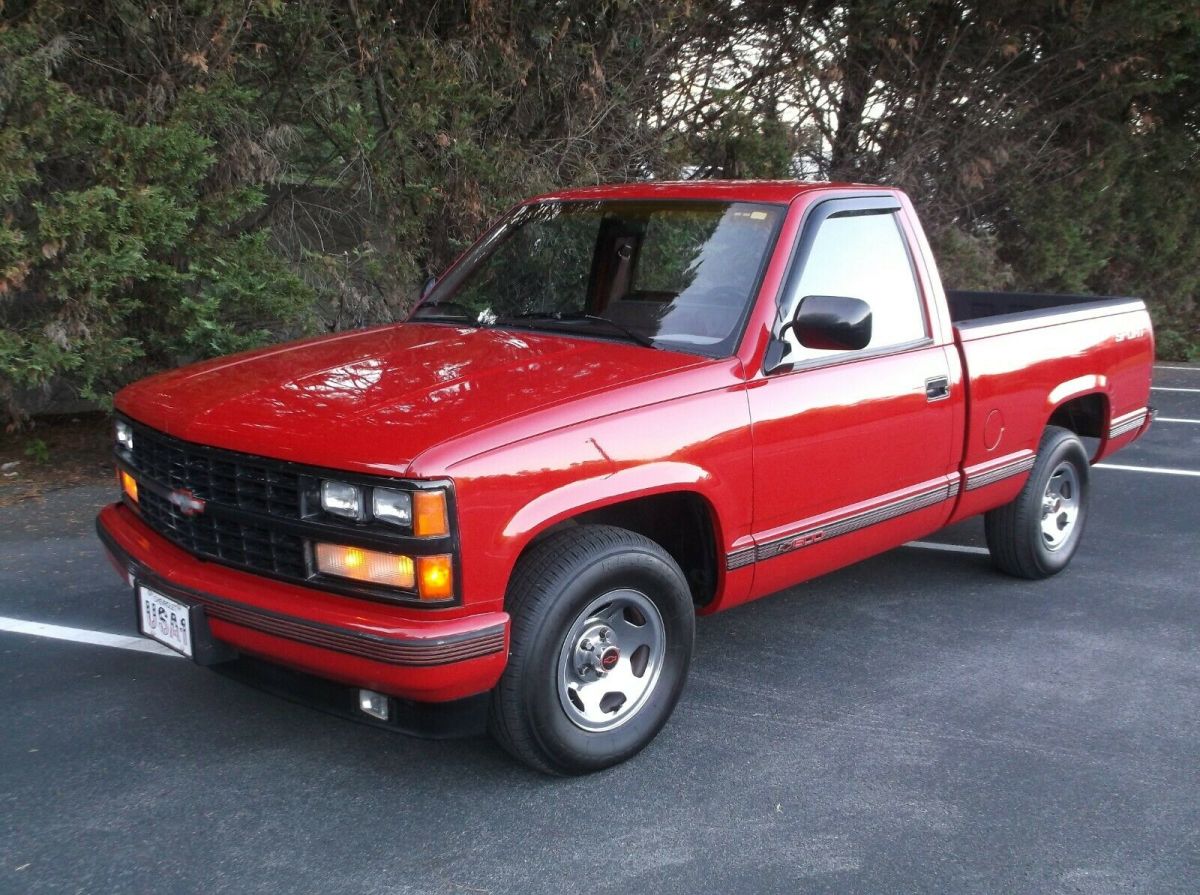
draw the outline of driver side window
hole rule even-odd
[[[872,313],[872,338],[864,352],[915,341],[928,336],[928,328],[906,245],[894,212],[834,214],[821,222],[800,276],[783,304],[783,320],[790,320],[802,298],[812,295],[842,296],[861,299],[870,305]],[[845,351],[814,349],[801,346],[790,327],[783,337],[791,348],[784,358],[793,363],[841,355]]]

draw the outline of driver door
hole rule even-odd
[[[948,518],[958,486],[953,407],[964,396],[952,393],[946,346],[934,343],[927,301],[914,274],[907,236],[899,221],[900,206],[890,197],[825,201],[809,212],[780,301],[780,319],[790,321],[799,302],[809,295],[847,296],[867,301],[872,310],[872,336],[866,348],[857,351],[813,349],[800,344],[789,328],[781,327],[788,348],[778,369],[766,371],[748,392],[754,444],[755,595],[769,593],[936,530]]]

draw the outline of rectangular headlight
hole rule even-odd
[[[363,521],[366,517],[363,494],[363,490],[358,486],[346,483],[334,481],[321,481],[321,506],[327,512],[357,521]]]
[[[116,444],[122,449],[129,452],[133,451],[133,431],[131,426],[126,422],[122,420],[117,420],[114,425]]]
[[[411,590],[415,588],[415,569],[413,559],[409,556],[328,543],[315,543],[316,567],[322,573],[364,582]]]
[[[382,488],[372,488],[372,513],[375,519],[402,526],[409,526],[412,521],[412,495],[408,492]]]

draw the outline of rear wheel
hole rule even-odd
[[[1040,443],[1037,460],[1023,489],[1012,502],[985,514],[985,532],[993,564],[1006,573],[1030,579],[1046,578],[1061,571],[1068,565],[1079,545],[1087,515],[1090,463],[1084,446],[1074,433],[1058,427],[1048,427]]]
[[[657,544],[640,535],[614,526],[571,527],[547,537],[523,558],[514,574],[507,603],[512,619],[509,663],[492,699],[489,729],[500,744],[518,759],[539,770],[559,774],[586,773],[618,763],[639,752],[662,728],[680,696],[690,661],[695,617],[687,581],[675,561]]]

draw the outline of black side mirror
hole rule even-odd
[[[436,276],[430,276],[425,281],[421,289],[419,299],[423,300],[431,293],[437,284],[438,280]]]
[[[868,303],[859,299],[849,297],[813,295],[802,299],[790,324],[799,343],[808,348],[827,350],[859,350],[868,346],[872,336],[872,313]]]

